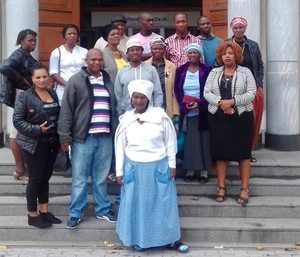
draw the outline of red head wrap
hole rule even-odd
[[[230,24],[230,28],[233,28],[236,24],[240,24],[244,26],[246,29],[247,27],[247,21],[244,17],[240,16],[236,16],[238,17],[234,17],[231,21]]]

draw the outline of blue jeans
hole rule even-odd
[[[83,216],[83,209],[87,201],[88,193],[88,178],[91,174],[92,187],[92,191],[95,207],[95,215],[102,215],[107,213],[112,206],[107,194],[107,186],[106,179],[110,168],[112,155],[112,136],[107,137],[88,137],[84,143],[74,142],[73,141],[71,154],[72,172],[71,204],[69,208],[69,216],[80,218]]]

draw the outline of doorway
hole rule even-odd
[[[153,0],[149,1],[143,0],[132,0],[126,1],[126,4],[121,4],[119,0],[92,0],[88,1],[80,0],[81,14],[80,18],[81,28],[81,42],[82,46],[88,48],[88,49],[93,47],[98,38],[102,36],[102,30],[105,25],[110,23],[111,16],[112,17],[119,14],[123,14],[127,20],[127,29],[126,34],[130,36],[138,32],[139,28],[138,24],[136,20],[137,16],[140,12],[146,11],[152,14],[154,18],[154,32],[166,38],[175,32],[172,23],[174,15],[178,12],[186,12],[189,18],[189,30],[195,37],[198,33],[196,26],[196,21],[201,13],[202,7],[202,0],[191,0],[184,2],[181,0]]]

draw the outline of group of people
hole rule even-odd
[[[137,251],[143,251],[148,248],[165,246],[180,252],[188,252],[188,246],[181,241],[176,188],[177,134],[179,129],[185,133],[184,151],[182,155],[183,167],[186,172],[184,179],[187,183],[198,177],[201,183],[208,182],[208,171],[214,167],[217,175],[217,185],[216,202],[224,202],[226,194],[226,170],[228,161],[238,161],[241,179],[241,189],[236,203],[246,206],[250,195],[249,186],[251,151],[256,144],[260,125],[262,106],[263,64],[258,44],[245,36],[247,21],[238,15],[230,23],[234,36],[224,41],[211,34],[211,24],[208,17],[202,16],[196,21],[200,36],[194,37],[188,30],[188,16],[184,13],[177,13],[172,21],[176,32],[165,40],[153,31],[153,16],[149,13],[141,13],[138,17],[141,32],[128,38],[125,34],[126,19],[122,14],[112,18],[111,23],[104,27],[103,36],[96,43],[94,48],[88,50],[79,46],[80,33],[77,25],[69,24],[63,27],[62,33],[65,43],[52,51],[50,58],[49,72],[30,55],[36,45],[37,33],[29,29],[20,31],[16,44],[22,46],[0,64],[0,72],[6,77],[0,93],[0,101],[14,108],[13,123],[17,132],[10,143],[16,162],[16,169],[12,175],[17,179],[25,179],[28,171],[29,177],[26,194],[29,225],[46,228],[62,222],[48,210],[49,194],[49,183],[53,170],[53,166],[59,147],[66,152],[71,150],[72,175],[71,198],[67,228],[76,229],[82,220],[88,194],[88,179],[91,175],[96,218],[116,223],[116,231],[125,246],[132,247]],[[111,202],[107,194],[107,177],[112,167],[116,175],[116,181],[121,187],[121,198],[118,215],[114,213]],[[54,89],[49,86],[52,77],[55,85]],[[16,87],[19,95],[16,99]],[[173,125],[179,123],[178,129]]]

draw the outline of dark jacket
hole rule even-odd
[[[200,92],[198,104],[199,112],[199,126],[200,130],[207,130],[208,128],[207,118],[208,110],[207,112],[208,102],[204,99],[203,94],[204,88],[206,80],[212,68],[209,66],[205,64],[200,63],[199,70],[199,74]],[[184,91],[183,87],[188,69],[189,65],[189,61],[183,65],[177,68],[176,71],[174,90],[177,101],[180,108],[180,112],[181,124],[182,124],[184,118],[187,113],[186,104],[182,102],[184,95]]]
[[[89,74],[84,66],[80,71],[72,76],[68,81],[65,89],[59,118],[58,131],[61,143],[72,143],[73,140],[81,143],[85,142],[88,135],[89,126],[91,121],[93,111],[94,99],[93,88],[88,78]],[[113,85],[107,72],[103,70],[101,70],[103,77],[104,85],[108,92],[110,97],[110,129],[112,135],[117,125],[116,101],[113,90]]]
[[[248,47],[253,65],[253,70],[254,74],[253,75],[258,86],[263,87],[264,67],[261,54],[259,47],[259,46],[255,41],[248,39],[245,35],[245,46],[249,46]],[[229,41],[233,41],[233,35],[231,38],[227,39]]]
[[[39,62],[33,58],[30,53],[27,52],[21,47],[16,50],[5,60],[0,64],[0,73],[5,76],[4,82],[0,88],[0,102],[4,103],[9,106],[13,107],[15,100],[15,92],[16,88],[26,90],[31,86],[23,82],[25,78],[32,85],[31,74],[31,68]]]
[[[38,114],[44,112],[43,107],[43,103],[37,95],[33,87],[32,87],[26,91],[20,93],[16,102],[13,115],[13,123],[18,131],[17,140],[17,144],[24,150],[33,154],[40,138],[43,134],[40,128],[40,123],[36,118]],[[56,103],[58,102],[58,98],[55,91],[51,89],[47,89],[50,94]],[[58,136],[56,133],[57,138],[58,140]]]

